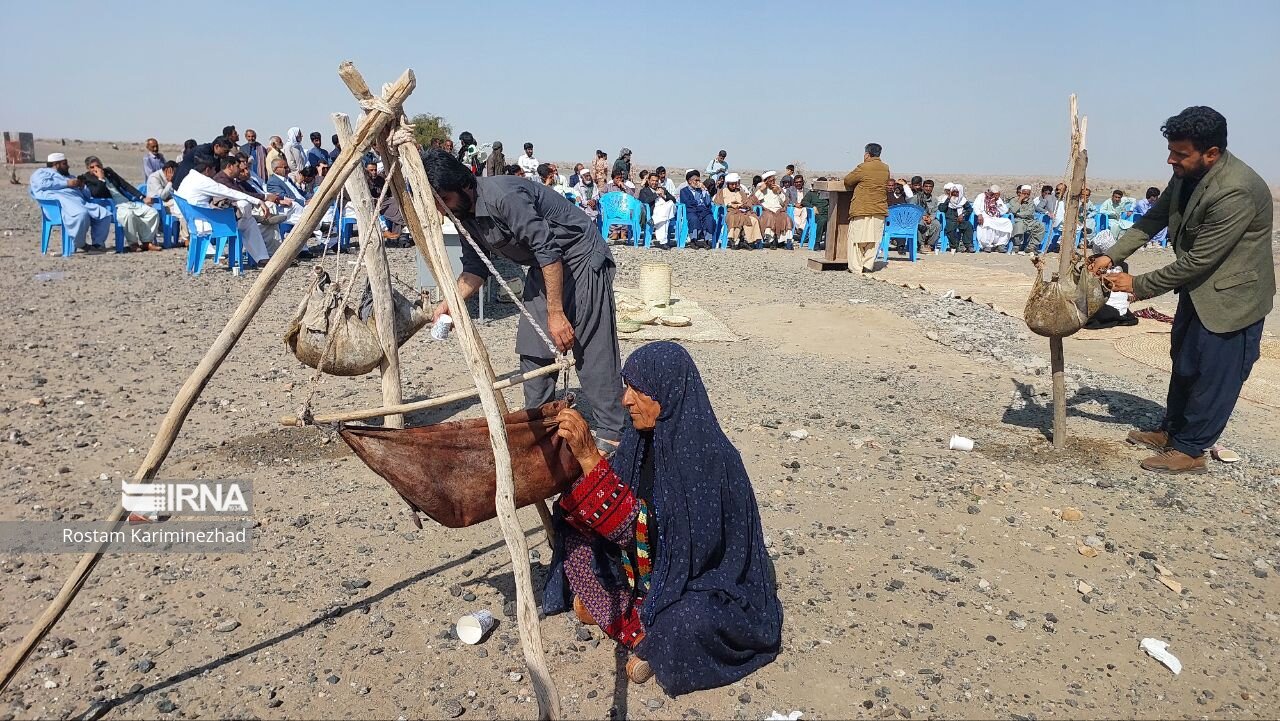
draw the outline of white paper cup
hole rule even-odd
[[[493,629],[496,625],[496,619],[489,610],[481,609],[461,617],[457,622],[455,628],[458,638],[466,644],[473,645],[480,643]]]
[[[451,316],[447,314],[443,314],[439,318],[431,330],[430,334],[433,339],[439,341],[446,340],[452,328],[452,320]]]
[[[949,447],[951,450],[970,451],[974,448],[974,441],[971,439],[957,435],[953,435],[950,440]]]

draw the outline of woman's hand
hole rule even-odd
[[[559,425],[557,436],[564,439],[581,467],[584,475],[589,474],[601,460],[601,454],[590,431],[589,426],[581,414],[570,408],[566,408],[558,414],[556,420]]]

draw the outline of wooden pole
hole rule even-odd
[[[456,336],[475,383],[488,424],[497,477],[495,502],[498,520],[510,553],[515,581],[518,629],[524,656],[538,700],[540,719],[556,719],[560,717],[559,697],[545,659],[533,590],[527,544],[514,505],[514,485],[509,448],[503,416],[506,412],[505,400],[493,387],[496,380],[488,354],[457,287],[444,245],[441,216],[416,144],[406,141],[395,148],[399,155],[401,177],[412,190],[401,198],[402,212],[412,206],[417,222],[409,228],[416,245],[428,264],[444,299],[453,311]],[[357,99],[364,99],[369,90],[353,66],[340,73]],[[395,189],[401,191],[404,184],[396,184]]]
[[[393,118],[384,113],[372,113],[360,124],[352,143],[346,146],[327,174],[296,226],[260,273],[231,318],[177,394],[160,425],[152,445],[135,475],[135,482],[153,478],[170,450],[188,414],[205,386],[235,345],[251,320],[270,294],[305,242],[318,226],[342,183],[358,163],[361,156],[379,134],[391,125]],[[94,551],[83,554],[61,589],[14,651],[7,655],[0,667],[0,693],[6,688],[16,675],[18,669],[66,610],[100,559],[105,544]],[[417,85],[413,72],[407,69],[389,88],[382,100],[394,108],[399,108]],[[124,514],[124,509],[119,504],[106,520],[117,529]]]
[[[389,268],[381,226],[377,221],[376,199],[372,196],[362,167],[347,178],[346,189],[356,209],[360,242],[363,247],[365,267],[373,299],[373,316],[383,355],[379,368],[384,406],[396,406],[402,404],[402,383],[398,353],[395,311]],[[344,147],[354,139],[349,117],[342,113],[334,113],[332,117],[340,144]],[[384,417],[384,427],[404,428],[403,414],[389,414]],[[347,288],[348,297],[357,291],[353,288]]]
[[[344,411],[315,415],[309,420],[313,424],[318,425],[368,419],[391,414],[403,414],[436,407],[478,396],[480,391],[474,387],[423,400],[392,406]],[[563,364],[553,364],[521,374],[516,374],[497,380],[493,385],[494,390],[500,390],[524,383],[535,378],[564,371],[570,365],[567,361]],[[280,420],[281,425],[291,427],[304,427],[308,423],[296,416],[282,416]]]
[[[1070,277],[1076,251],[1075,237],[1082,190],[1085,184],[1085,173],[1087,162],[1087,152],[1085,148],[1085,133],[1087,126],[1087,118],[1080,120],[1077,111],[1077,97],[1072,93],[1070,100],[1071,145],[1065,181],[1068,187],[1066,197],[1062,235],[1059,244],[1059,272],[1053,276],[1053,280],[1065,279]],[[1050,342],[1053,400],[1053,446],[1055,450],[1064,449],[1067,442],[1065,364],[1063,338],[1053,337]]]

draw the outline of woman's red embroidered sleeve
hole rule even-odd
[[[617,538],[625,538],[636,513],[636,500],[630,489],[625,485],[606,460],[601,459],[591,472],[579,480],[558,502],[565,513],[567,522],[582,531],[595,533],[617,543]]]

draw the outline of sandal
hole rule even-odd
[[[598,624],[583,604],[579,598],[575,596],[573,603],[574,612],[579,622],[586,626],[598,626]]]
[[[628,660],[626,664],[626,672],[629,679],[632,683],[639,684],[644,684],[653,677],[653,672],[649,663],[637,656],[632,655]]]

